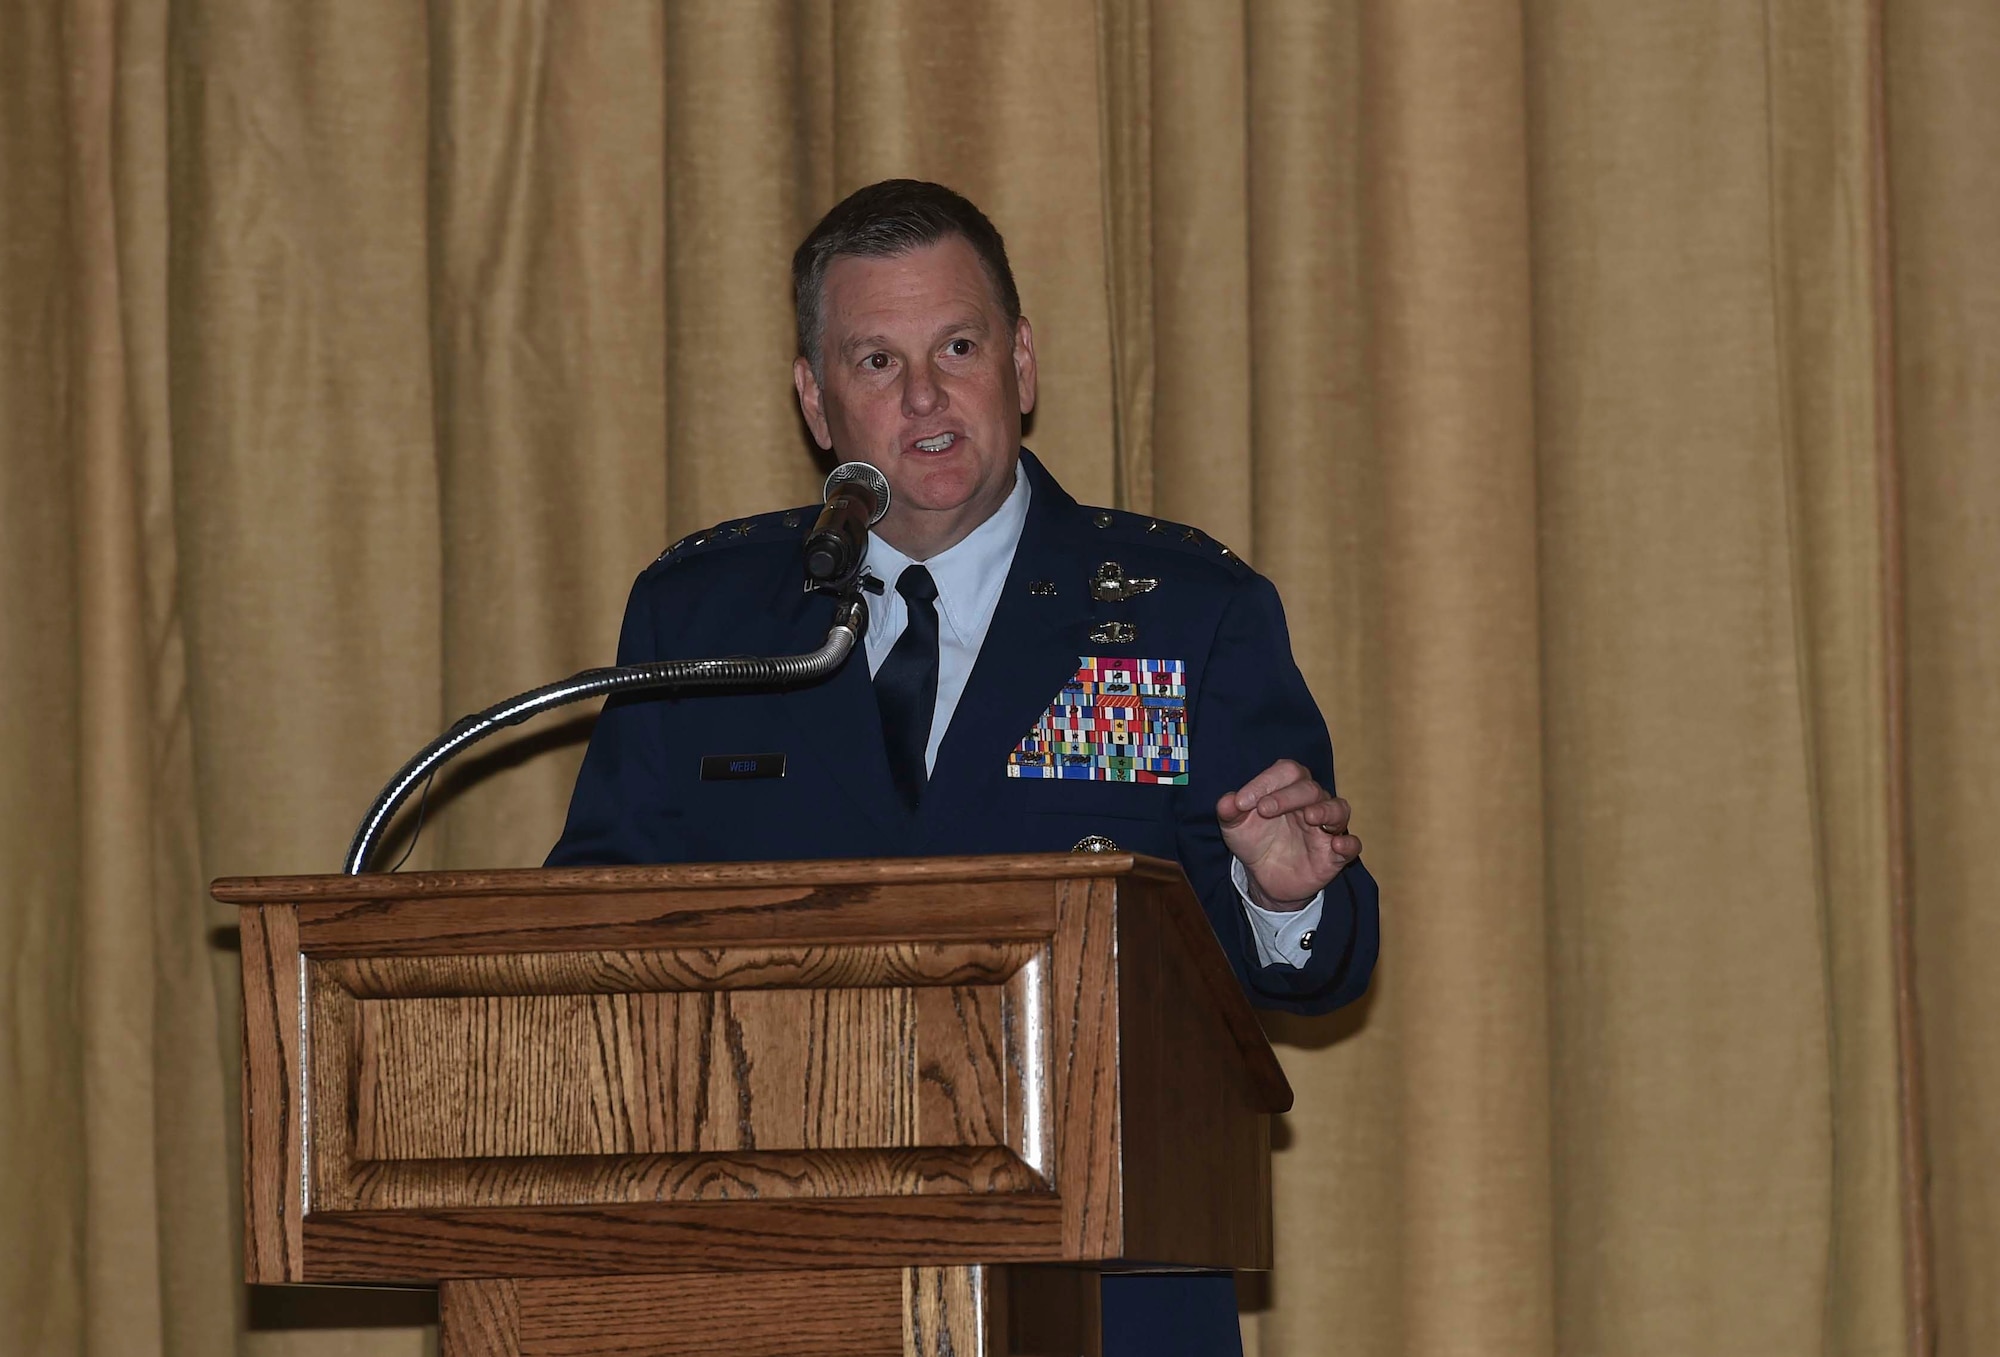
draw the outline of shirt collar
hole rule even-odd
[[[1027,520],[1031,491],[1026,469],[1017,459],[1014,487],[1000,508],[958,543],[924,561],[937,587],[941,615],[961,642],[968,644],[985,630],[983,623],[993,613]],[[915,561],[879,537],[871,533],[863,567],[893,589],[903,570]]]

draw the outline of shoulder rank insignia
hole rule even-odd
[[[1098,528],[1107,530],[1109,541],[1143,543],[1150,547],[1165,547],[1198,557],[1216,561],[1239,576],[1250,568],[1242,555],[1194,526],[1148,514],[1109,510],[1084,506],[1084,515]],[[1122,601],[1120,596],[1095,591],[1092,596],[1100,601]],[[1143,580],[1128,580],[1134,593],[1143,591]],[[1117,564],[1108,562],[1098,568],[1101,573]],[[1144,558],[1150,566],[1152,558]]]

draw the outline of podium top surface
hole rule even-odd
[[[211,883],[213,898],[229,905],[395,899],[442,899],[460,896],[542,895],[565,891],[617,892],[688,888],[768,887],[790,885],[855,885],[1082,879],[1128,876],[1152,880],[1184,881],[1178,864],[1131,853],[1051,853],[946,857],[890,858],[431,871],[427,872],[224,877]]]

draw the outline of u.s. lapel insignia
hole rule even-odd
[[[1029,591],[1032,596],[1055,596],[1057,591],[1054,582],[1046,580],[1032,580],[1029,584]]]
[[[1007,776],[1014,778],[1107,781],[1184,785],[1188,782],[1189,756],[1184,662],[1179,660],[1081,656],[1079,669],[1007,759]]]

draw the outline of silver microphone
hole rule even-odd
[[[889,483],[881,471],[867,462],[850,461],[837,466],[825,481],[824,506],[805,543],[805,569],[809,583],[819,586],[846,580],[859,566],[865,553],[868,529],[882,518],[889,508],[891,497]]]

